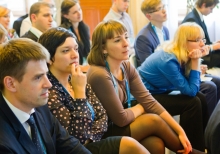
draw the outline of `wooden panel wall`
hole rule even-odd
[[[112,4],[111,0],[80,0],[80,4],[83,12],[83,20],[90,28],[90,37],[91,37],[94,30],[97,24],[101,21],[102,21],[105,16],[108,12]]]

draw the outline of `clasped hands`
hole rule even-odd
[[[198,59],[209,54],[210,48],[208,45],[203,46],[201,49],[194,49],[190,51],[189,52],[188,57],[192,59]]]

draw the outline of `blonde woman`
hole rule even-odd
[[[7,32],[7,39],[9,40],[13,38],[18,38],[18,36],[14,29],[10,29],[9,27],[10,19],[10,10],[8,8],[1,6],[0,7],[0,24],[2,25],[2,29],[3,27]]]
[[[180,114],[180,124],[184,129],[191,142],[194,147],[204,151],[205,147],[204,142],[204,136],[203,134],[208,118],[207,102],[203,94],[199,92],[200,86],[200,58],[208,54],[209,52],[209,47],[205,45],[204,33],[200,26],[195,23],[184,23],[178,28],[172,41],[163,43],[161,47],[154,53],[146,59],[138,69],[143,82],[145,86],[152,94],[168,111],[171,115],[175,115]],[[185,110],[192,105],[197,105],[197,107],[194,107],[190,110]],[[200,112],[198,115],[198,110]]]

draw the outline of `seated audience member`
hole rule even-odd
[[[39,39],[39,43],[41,43],[49,52],[51,56],[49,64],[49,68],[48,77],[51,83],[52,83],[52,87],[49,91],[49,96],[48,105],[51,111],[58,120],[59,120],[63,127],[67,129],[69,133],[79,139],[82,144],[85,144],[86,148],[90,150],[91,153],[97,154],[116,153],[125,154],[132,153],[130,154],[139,153],[148,153],[148,151],[139,143],[133,139],[128,137],[110,137],[106,139],[101,140],[102,136],[107,129],[107,115],[105,110],[87,82],[86,79],[86,75],[82,73],[79,66],[79,62],[78,45],[76,42],[74,34],[63,28],[52,28],[44,33]]]
[[[52,27],[53,15],[53,6],[50,4],[46,2],[37,2],[33,4],[30,9],[30,17],[32,24],[32,26],[29,31],[28,31],[21,37],[24,38],[29,38],[35,41],[39,40],[38,39],[42,34],[44,32],[48,29]]]
[[[93,90],[107,112],[109,119],[109,126],[107,131],[104,135],[103,138],[110,136],[130,136],[137,140],[152,154],[165,153],[165,146],[173,151],[183,153],[189,153],[192,148],[190,143],[184,131],[161,105],[155,100],[144,86],[136,70],[127,60],[129,56],[128,52],[129,48],[127,29],[120,22],[113,20],[109,20],[106,22],[101,22],[96,28],[92,36],[92,47],[88,57],[88,63],[90,64],[90,68],[87,74],[87,79]],[[140,103],[133,105],[130,99],[130,92]],[[200,108],[196,108],[200,113]],[[196,120],[201,121],[200,117]],[[196,152],[193,149],[192,153]]]
[[[220,67],[220,60],[219,62],[220,56],[220,40],[214,43],[212,43],[209,37],[209,36],[206,25],[204,21],[204,17],[202,16],[206,16],[210,14],[214,8],[219,2],[219,0],[196,0],[195,6],[197,6],[187,15],[186,16],[182,22],[182,23],[189,22],[194,22],[201,26],[205,34],[206,44],[209,45],[210,45],[210,54],[202,58],[204,59],[203,63],[208,65],[210,67]],[[218,52],[215,52],[216,51]]]
[[[142,64],[146,58],[150,56],[154,51],[158,45],[169,39],[168,33],[169,33],[167,28],[163,26],[163,22],[165,22],[167,18],[166,17],[166,12],[163,5],[161,0],[144,0],[142,3],[141,7],[142,11],[146,17],[150,20],[150,23],[144,28],[140,31],[137,38],[136,39],[135,45],[137,61],[139,61],[141,65]],[[219,77],[206,74],[206,69],[207,65],[201,65],[200,68],[203,73],[202,75],[206,77],[210,77],[213,79],[210,81],[202,81],[200,85],[200,89],[199,91],[203,93],[205,95],[207,103],[209,104],[209,113],[211,114],[213,111],[220,98],[220,79]]]
[[[22,36],[28,31],[31,29],[32,25],[32,23],[30,19],[30,17],[27,13],[27,15],[28,16],[23,19],[19,28],[19,33],[20,31],[19,35]],[[37,0],[39,1],[46,2],[50,4],[51,4],[52,7],[55,11],[55,4],[54,0]],[[57,25],[56,21],[53,20],[52,23],[52,27],[56,27]],[[54,10],[53,16],[56,14]]]
[[[77,41],[79,48],[78,50],[79,54],[81,69],[83,72],[87,72],[89,68],[89,65],[87,65],[87,58],[88,54],[90,51],[90,36],[89,27],[83,22],[83,18],[82,11],[81,7],[78,1],[79,0],[64,0],[61,5],[61,11],[62,15],[61,19],[61,23],[60,27],[63,27],[74,33],[77,39]]]
[[[18,36],[14,29],[10,29],[9,27],[10,21],[10,10],[8,8],[1,6],[0,7],[0,24],[2,27],[7,33],[7,40],[9,40],[13,38],[18,38]]]
[[[116,20],[122,22],[126,28],[128,32],[129,41],[130,41],[129,55],[132,55],[130,54],[135,53],[134,50],[134,33],[133,28],[132,21],[128,13],[126,12],[129,6],[130,0],[112,0],[112,5],[109,11],[104,18],[103,21],[114,20]]]
[[[203,39],[204,33],[200,26],[195,23],[185,23],[179,27],[172,41],[163,43],[161,48],[146,59],[138,69],[143,82],[145,86],[153,95],[171,114],[177,111],[177,108],[183,109],[182,105],[186,105],[189,101],[184,100],[189,98],[198,97],[195,101],[201,101],[203,109],[203,114],[204,126],[205,126],[208,114],[206,101],[202,101],[198,95],[200,83],[200,57],[207,55],[209,50],[207,46],[204,45]],[[195,120],[195,123],[188,123],[188,129],[194,127],[199,122]],[[179,90],[182,95],[169,93],[174,90]],[[184,120],[190,120],[191,114],[186,114]],[[205,145],[201,144],[200,147],[202,148]],[[212,106],[212,104],[208,104],[208,107]]]
[[[162,2],[162,0],[144,0],[141,5],[141,9],[143,13],[150,22],[139,32],[135,40],[134,47],[137,60],[137,65],[140,66],[144,61],[144,60],[152,54],[158,45],[169,39],[169,33],[168,29],[162,24],[167,20],[167,16],[165,6]]]
[[[58,121],[50,112],[46,104],[48,100],[48,89],[52,86],[47,77],[47,72],[48,70],[46,62],[49,58],[49,52],[42,46],[40,44],[28,39],[20,39],[11,40],[0,47],[0,88],[1,92],[0,97],[0,151],[5,154],[10,153],[25,154],[29,153],[34,154],[41,154],[45,153],[50,154],[61,153],[76,154],[90,154],[90,152],[75,138],[69,135],[67,131],[62,127]]]
[[[208,154],[219,154],[220,152],[220,148],[219,144],[220,140],[220,103],[218,103],[218,104],[213,112],[213,113],[210,118],[205,131],[205,139],[207,151]]]
[[[0,25],[0,44],[5,43],[7,41],[6,34],[7,36],[7,31]]]

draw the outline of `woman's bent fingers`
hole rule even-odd
[[[187,135],[183,135],[181,136],[180,134],[179,138],[181,143],[182,143],[184,150],[180,150],[177,152],[181,153],[185,153],[188,154],[191,150],[192,152],[192,147],[187,137],[185,136]]]

